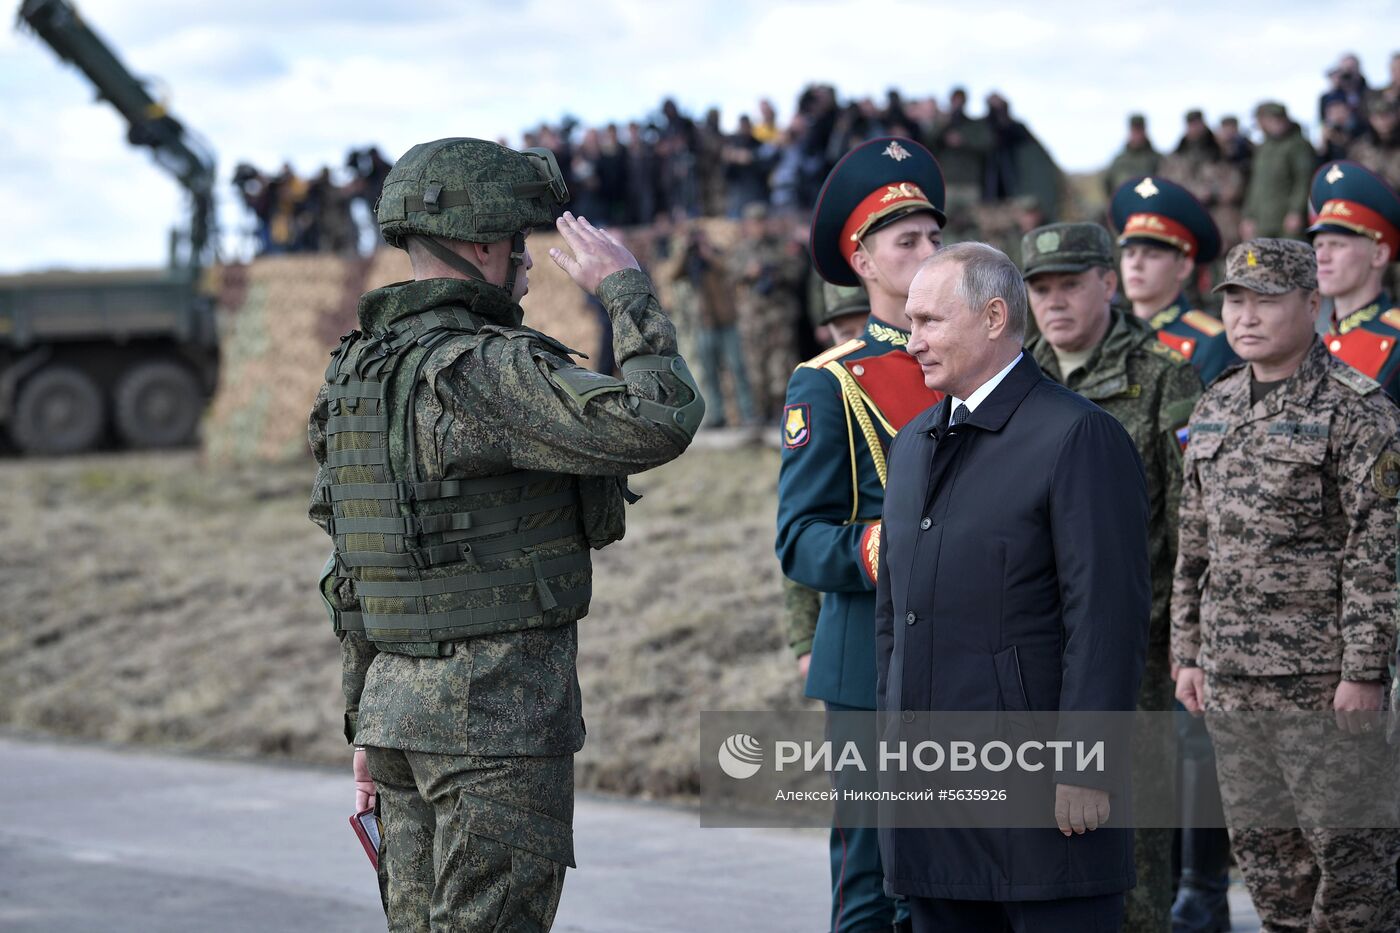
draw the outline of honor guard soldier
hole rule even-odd
[[[874,613],[887,448],[898,429],[942,397],[925,387],[919,363],[907,353],[908,333],[904,310],[910,283],[921,262],[942,245],[944,182],[936,161],[922,145],[905,138],[880,138],[856,147],[835,166],[820,192],[812,221],[810,248],[815,269],[826,282],[865,287],[871,315],[860,337],[836,346],[798,367],[789,382],[782,424],[783,455],[780,475],[776,550],[786,577],[825,594],[812,646],[805,694],[825,702],[828,711],[874,711],[876,692]],[[831,833],[832,931],[887,930],[892,922],[905,923],[905,911],[886,896],[875,827],[836,827]]]
[[[317,471],[310,516],[334,539],[334,554],[320,585],[342,648],[346,737],[357,746],[353,761],[359,807],[375,806],[382,825],[379,878],[389,931],[550,929],[568,867],[573,867],[573,756],[585,741],[576,668],[578,620],[587,615],[592,589],[591,551],[620,539],[625,529],[626,476],[671,461],[685,450],[703,417],[704,402],[676,346],[675,331],[636,261],[614,236],[567,212],[556,223],[568,249],[550,250],[554,261],[608,310],[621,379],[579,367],[567,346],[523,324],[522,299],[533,261],[525,239],[531,228],[549,224],[569,195],[554,155],[544,148],[517,152],[482,139],[448,138],[414,146],[396,163],[385,182],[376,217],[386,242],[407,251],[415,278],[369,292],[359,299],[358,326],[336,348],[308,425]]]
[[[1332,320],[1325,341],[1332,354],[1379,383],[1388,395],[1400,401],[1400,354],[1395,351],[1400,338],[1400,312],[1381,284],[1387,268],[1400,255],[1400,197],[1378,176],[1353,161],[1335,161],[1323,166],[1313,178],[1310,203],[1316,215],[1307,232],[1316,252],[1320,294],[1333,300]]]
[[[1228,366],[1238,361],[1225,338],[1223,323],[1208,313],[1191,308],[1182,290],[1199,266],[1213,261],[1220,252],[1220,232],[1206,209],[1184,187],[1158,177],[1144,177],[1128,181],[1115,192],[1110,205],[1111,221],[1120,234],[1122,288],[1136,316],[1149,322],[1160,340],[1192,362],[1207,385]]]

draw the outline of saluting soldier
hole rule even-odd
[[[590,552],[623,537],[627,476],[672,460],[685,450],[703,417],[704,402],[676,347],[675,332],[634,258],[615,236],[565,212],[556,224],[568,249],[551,250],[551,258],[608,310],[621,378],[583,369],[561,343],[525,325],[521,304],[533,262],[525,237],[569,200],[562,174],[548,149],[514,151],[489,141],[452,137],[414,146],[396,163],[385,182],[376,217],[388,244],[407,250],[415,278],[361,296],[358,326],[337,347],[310,418],[309,434],[318,469],[309,514],[335,541],[321,587],[342,646],[346,738],[356,745],[353,768],[360,808],[376,805],[383,829],[378,874],[389,930],[549,930],[568,867],[573,867],[573,756],[585,741],[576,666],[578,620],[588,613],[592,582]]]
[[[1382,179],[1357,163],[1337,160],[1322,167],[1313,178],[1310,201],[1317,213],[1307,232],[1316,251],[1318,283],[1322,296],[1333,298],[1333,314],[1325,341],[1332,354],[1379,383],[1389,396],[1400,401],[1400,353],[1395,350],[1400,338],[1400,310],[1381,284],[1388,266],[1400,256],[1400,198]]]
[[[1176,522],[1187,422],[1203,387],[1199,376],[1183,356],[1160,341],[1146,321],[1111,307],[1117,285],[1111,234],[1095,223],[1062,223],[1039,227],[1022,237],[1022,270],[1038,332],[1026,346],[1044,373],[1112,414],[1130,434],[1143,462],[1149,500],[1149,554],[1153,598],[1146,665],[1138,700],[1139,710],[1168,711],[1173,698],[1169,651],[1170,630],[1169,601],[1176,551]],[[1138,885],[1128,894],[1124,930],[1134,933],[1168,933],[1172,901],[1172,829],[1137,829],[1135,834],[1135,857]],[[1171,747],[1157,748],[1153,761],[1170,757]],[[1171,796],[1170,775],[1162,775],[1168,783],[1157,792],[1165,797]],[[1139,736],[1138,742],[1156,742],[1157,736]]]
[[[1400,914],[1395,867],[1400,838],[1394,829],[1320,829],[1303,815],[1321,783],[1346,763],[1327,759],[1328,738],[1339,727],[1364,731],[1366,711],[1382,710],[1394,644],[1396,498],[1400,484],[1400,412],[1375,382],[1330,355],[1314,328],[1320,308],[1314,252],[1300,240],[1258,239],[1239,244],[1228,255],[1223,316],[1231,343],[1248,364],[1233,368],[1209,387],[1192,415],[1179,522],[1179,553],[1172,594],[1172,652],[1178,666],[1177,696],[1191,712],[1291,711],[1319,714],[1267,726],[1207,715],[1219,758],[1218,770],[1233,848],[1265,930],[1379,931],[1396,929]],[[1269,819],[1294,819],[1294,829],[1242,824],[1238,814],[1250,804],[1267,806]],[[1361,793],[1394,793],[1390,788],[1356,788]]]
[[[1207,385],[1237,358],[1227,342],[1222,323],[1210,314],[1190,306],[1183,290],[1199,266],[1212,262],[1220,252],[1221,235],[1206,209],[1183,187],[1165,179],[1150,176],[1130,180],[1117,189],[1111,201],[1110,215],[1122,248],[1120,267],[1123,290],[1136,316],[1147,321],[1160,340],[1192,362]]]
[[[908,333],[904,311],[909,285],[920,263],[942,244],[944,183],[936,161],[924,147],[906,138],[881,138],[864,143],[845,156],[829,174],[815,206],[810,242],[813,265],[825,281],[841,286],[864,286],[871,314],[862,334],[800,365],[789,380],[782,425],[783,452],[780,476],[776,550],[786,577],[825,594],[812,645],[806,692],[834,711],[875,710],[874,594],[888,445],[899,428],[941,397],[925,387],[919,363],[906,352]],[[831,839],[833,931],[886,930],[894,921],[907,922],[906,912],[885,895],[876,827],[833,827]]]

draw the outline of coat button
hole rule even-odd
[[[921,530],[927,530],[931,527],[932,523],[931,518],[925,517],[920,521],[920,526]]]
[[[915,613],[911,611],[906,614],[906,620],[907,624],[913,625],[917,622],[917,617]]]
[[[913,723],[916,715],[911,711],[904,711],[901,718],[904,723]]]

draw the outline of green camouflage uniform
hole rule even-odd
[[[568,359],[568,349],[522,324],[523,310],[498,286],[464,278],[437,278],[391,285],[362,296],[358,330],[343,340],[310,418],[310,441],[318,466],[310,517],[336,538],[335,566],[322,583],[342,646],[347,738],[366,749],[383,827],[379,880],[390,930],[548,930],[557,906],[566,866],[572,866],[573,755],[585,740],[576,665],[578,619],[586,614],[592,585],[588,551],[622,537],[625,476],[672,460],[686,448],[700,419],[698,397],[676,351],[675,334],[643,273],[630,269],[607,276],[597,291],[611,318],[622,380],[582,369]],[[520,154],[475,140],[448,140],[462,164],[411,150],[398,166],[418,158],[448,190],[468,191],[481,211],[502,186],[493,174]],[[379,371],[379,360],[398,359],[380,397],[344,402]],[[389,436],[385,457],[362,441],[377,429]],[[384,198],[412,200],[390,175]],[[390,564],[396,549],[414,562]],[[389,482],[367,475],[376,463]]]
[[[1255,149],[1243,206],[1243,219],[1255,221],[1255,237],[1279,237],[1284,235],[1283,225],[1286,214],[1294,213],[1306,222],[1309,190],[1317,160],[1315,152],[1298,127],[1295,125],[1281,136],[1267,138]]]
[[[1143,711],[1171,710],[1174,686],[1170,676],[1170,593],[1177,546],[1176,520],[1182,476],[1182,435],[1203,387],[1195,370],[1183,356],[1161,343],[1148,323],[1117,309],[1111,309],[1108,332],[1084,365],[1064,378],[1052,345],[1040,334],[1031,339],[1026,346],[1044,373],[1111,413],[1129,433],[1142,459],[1150,500],[1149,551],[1153,596],[1147,660],[1137,707]],[[1137,829],[1135,836],[1135,861],[1139,883],[1127,895],[1124,930],[1133,933],[1168,933],[1173,895],[1171,856],[1173,836],[1171,829]],[[1095,223],[1051,224],[1026,234],[1021,245],[1024,272],[1028,280],[1038,272],[1079,271],[1094,264],[1111,270],[1114,256],[1109,232]],[[1157,762],[1170,759],[1172,735],[1140,737],[1141,741],[1159,738],[1162,746],[1149,752]],[[1165,786],[1139,791],[1163,800],[1171,795],[1171,774],[1162,774]]]
[[[1161,161],[1161,155],[1149,144],[1141,147],[1125,146],[1114,158],[1107,169],[1104,178],[1105,191],[1110,197],[1125,182],[1137,178],[1156,174]]]
[[[799,291],[806,283],[806,265],[801,256],[793,253],[782,238],[766,235],[755,240],[743,240],[730,252],[731,276],[735,283],[739,333],[744,347],[755,407],[762,423],[771,423],[781,411],[789,377],[798,364],[796,330],[798,325]],[[753,263],[758,266],[758,275],[751,275]]]
[[[1376,383],[1335,359],[1317,337],[1297,372],[1256,404],[1251,403],[1251,367],[1233,367],[1211,385],[1192,414],[1180,516],[1179,554],[1172,595],[1172,654],[1179,665],[1204,669],[1206,711],[1314,711],[1327,723],[1339,681],[1383,681],[1394,644],[1396,497],[1400,484],[1400,414]],[[1392,931],[1400,921],[1395,871],[1400,837],[1394,830],[1274,829],[1230,828],[1232,846],[1266,930]],[[1279,812],[1289,812],[1310,775],[1326,774],[1337,763],[1318,760],[1312,745],[1228,729],[1231,719],[1208,717],[1228,818],[1233,793],[1278,800]],[[1316,287],[1313,250],[1296,241],[1257,239],[1238,245],[1227,258],[1227,282],[1269,294]]]

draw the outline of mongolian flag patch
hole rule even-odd
[[[798,448],[806,445],[810,439],[810,410],[808,404],[804,403],[786,405],[784,410],[783,427],[783,446],[788,449]]]

